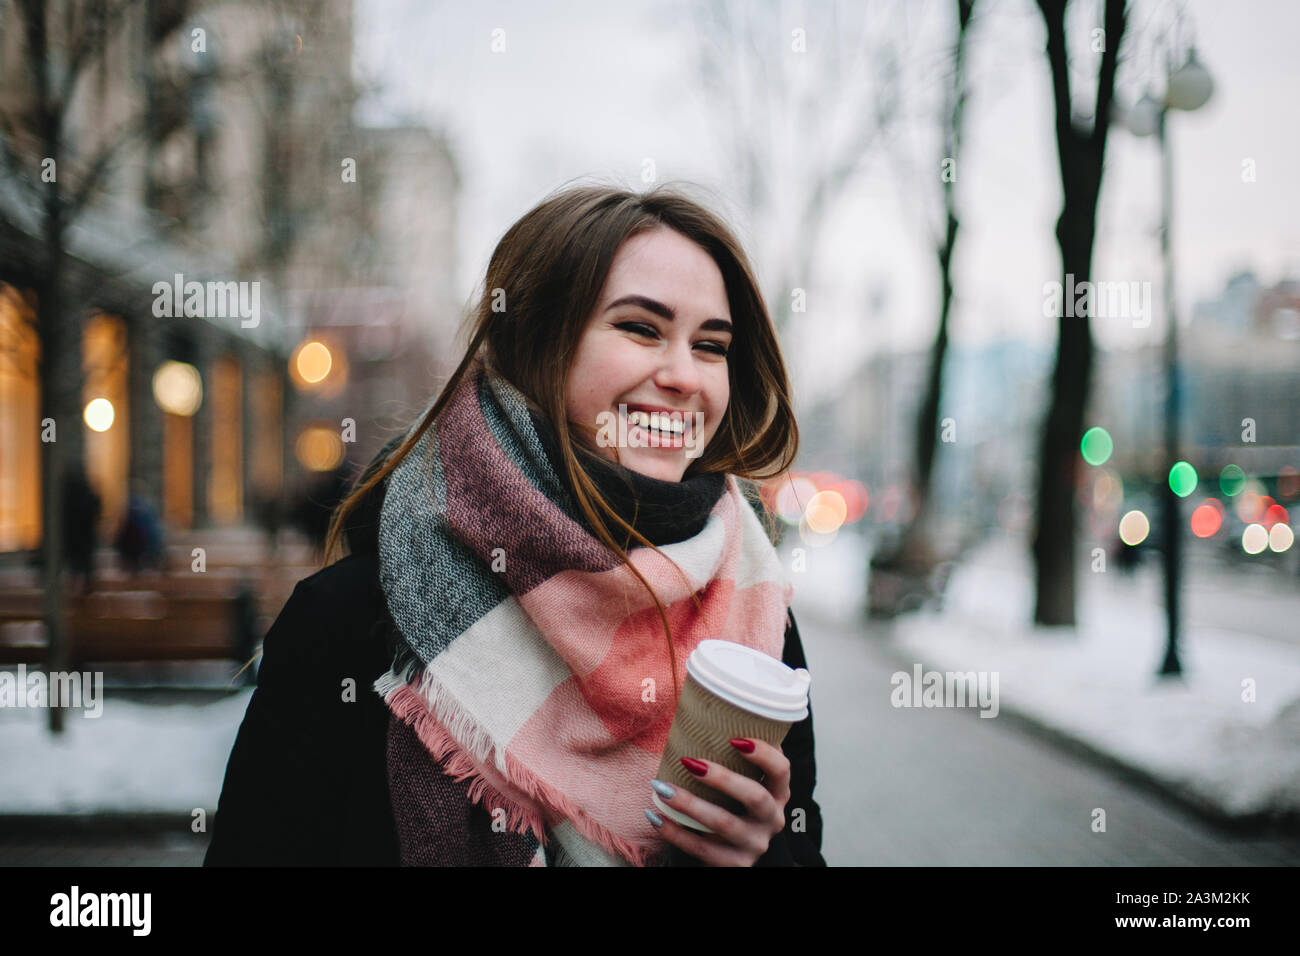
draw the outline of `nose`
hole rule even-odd
[[[689,342],[681,342],[670,347],[665,353],[662,361],[654,376],[654,380],[659,387],[689,395],[699,391],[702,386],[702,380]]]

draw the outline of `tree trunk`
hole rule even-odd
[[[895,577],[898,587],[872,588],[869,602],[877,615],[902,609],[886,607],[904,592],[928,589],[928,577],[938,560],[930,535],[933,507],[932,488],[939,429],[943,371],[948,344],[948,326],[953,298],[952,259],[959,228],[954,195],[957,156],[959,152],[965,97],[965,58],[970,23],[976,0],[956,0],[957,30],[954,52],[952,83],[947,92],[944,109],[943,160],[953,162],[952,173],[940,167],[944,199],[944,231],[936,249],[940,281],[940,306],[936,332],[929,359],[925,392],[915,417],[913,484],[917,498],[917,508],[895,549],[872,558],[872,581],[878,581],[881,574]]]
[[[1038,0],[1047,30],[1046,48],[1052,75],[1058,155],[1064,199],[1056,230],[1062,263],[1062,307],[1058,322],[1058,344],[1049,405],[1041,436],[1036,519],[1032,551],[1036,567],[1034,623],[1072,627],[1075,622],[1076,481],[1081,438],[1090,385],[1093,350],[1089,316],[1073,314],[1071,286],[1090,280],[1097,211],[1118,53],[1126,25],[1126,0],[1107,0],[1093,124],[1089,130],[1078,127],[1073,115],[1065,25],[1066,0]]]
[[[1046,625],[1074,625],[1075,619],[1076,486],[1080,438],[1089,390],[1093,352],[1089,316],[1067,316],[1063,301],[1062,315],[1058,320],[1058,347],[1049,408],[1041,437],[1037,521],[1032,549],[1037,569],[1034,621]],[[1067,206],[1058,221],[1057,232],[1063,255],[1063,288],[1068,291],[1070,274],[1076,284],[1089,279],[1096,209]]]

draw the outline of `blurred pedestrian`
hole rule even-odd
[[[256,490],[252,496],[251,509],[255,520],[264,535],[269,563],[274,564],[278,553],[280,531],[285,519],[286,508],[283,493],[278,490]]]
[[[331,516],[337,506],[346,496],[351,486],[350,470],[345,462],[336,468],[319,476],[300,496],[292,511],[292,523],[308,537],[317,553],[323,553],[329,529]]]
[[[65,474],[62,484],[62,539],[65,564],[70,571],[81,577],[82,594],[91,594],[94,588],[95,554],[97,543],[97,526],[102,508],[100,498],[81,470],[76,468]]]
[[[114,544],[124,569],[132,576],[146,568],[157,570],[161,567],[163,551],[162,530],[157,514],[148,500],[142,495],[134,491],[129,497],[126,513],[115,538]]]

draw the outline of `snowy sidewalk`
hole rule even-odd
[[[213,703],[156,705],[107,697],[100,717],[85,717],[77,710],[66,711],[63,736],[56,738],[48,731],[48,713],[45,709],[0,708],[0,788],[0,814],[155,814],[190,815],[196,807],[205,809],[211,824],[230,752],[253,690],[245,689]]]
[[[1142,593],[1144,587],[1113,569],[1104,574],[1080,570],[1077,629],[1035,629],[1032,620],[1032,571],[1022,545],[1002,540],[988,543],[954,570],[944,609],[901,616],[893,626],[895,651],[927,670],[945,672],[997,672],[999,708],[1108,757],[1186,801],[1219,818],[1300,817],[1300,644],[1262,637],[1249,618],[1254,609],[1248,593],[1225,592],[1222,599],[1242,611],[1233,630],[1185,624],[1180,647],[1183,679],[1163,682],[1155,676],[1164,654],[1166,628],[1163,609]],[[857,605],[845,606],[844,594],[861,585],[864,558],[856,538],[844,538],[823,549],[810,549],[807,574],[795,576],[795,604],[836,610],[842,623],[851,620]],[[1244,681],[1254,681],[1255,702],[1244,702]]]

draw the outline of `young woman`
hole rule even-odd
[[[732,746],[762,772],[758,781],[713,762],[686,758],[683,766],[745,807],[739,815],[656,780],[665,803],[713,830],[697,832],[651,810],[651,795],[690,650],[706,637],[737,641],[798,667],[807,666],[789,605],[793,590],[758,515],[750,482],[788,470],[799,445],[787,377],[774,331],[744,252],[722,220],[677,189],[661,187],[643,195],[602,186],[577,186],[545,199],[509,229],[492,254],[466,354],[441,393],[409,431],[389,443],[334,514],[323,570],[299,583],[265,638],[258,682],[229,761],[206,864],[601,865],[823,865],[811,716],[792,727],[781,747],[738,738]],[[349,555],[329,564],[341,542]]]

